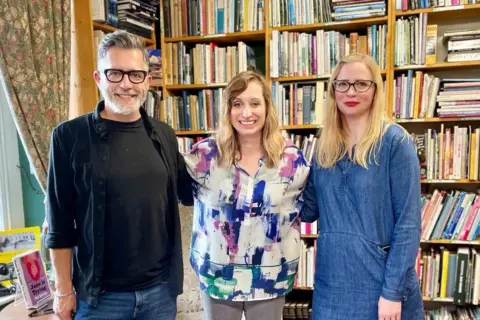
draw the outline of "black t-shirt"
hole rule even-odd
[[[107,169],[106,198],[105,233],[103,288],[112,291],[130,291],[142,289],[158,284],[168,279],[170,264],[170,241],[168,237],[167,228],[171,228],[171,220],[168,216],[168,183],[166,167],[152,141],[147,135],[142,119],[128,123],[106,120],[109,130],[108,137],[110,165]]]

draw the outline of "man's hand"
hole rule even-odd
[[[381,320],[401,320],[401,312],[402,302],[400,301],[393,301],[387,300],[382,297],[379,298],[378,307],[378,312],[379,316],[378,319]]]
[[[59,296],[55,295],[53,307],[53,309],[55,313],[60,320],[72,320],[72,312],[76,312],[76,297],[75,293],[70,295],[64,296]]]

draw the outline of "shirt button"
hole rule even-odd
[[[107,159],[107,157],[105,156],[101,159],[104,161],[108,160]]]
[[[99,183],[99,185],[103,185],[103,180],[100,180]]]
[[[100,209],[102,209],[102,205],[98,205],[98,207],[97,205],[98,209],[102,210]]]

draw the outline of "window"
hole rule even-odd
[[[10,229],[24,227],[24,219],[23,201],[21,179],[21,175],[19,167],[19,156],[16,127],[13,118],[4,89],[1,76],[0,78],[0,230]]]

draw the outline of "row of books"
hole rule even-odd
[[[159,5],[159,0],[144,0],[140,1],[134,0],[91,0],[92,12],[92,16],[93,20],[103,22],[120,29],[124,29],[130,32],[146,38],[151,38],[154,30],[154,23],[158,20],[157,13],[157,8]]]
[[[223,88],[217,89],[208,89],[198,91],[196,95],[183,90],[179,96],[168,96],[163,102],[163,110],[162,119],[175,130],[214,130],[218,127],[218,123],[220,108],[223,103]]]
[[[190,151],[194,144],[200,141],[206,137],[203,136],[198,136],[194,138],[186,137],[177,137],[177,140],[179,148],[179,152],[183,154],[189,151]]]
[[[164,30],[165,37],[176,37],[219,34],[247,31],[263,30],[265,18],[265,5],[264,0],[213,0],[209,1],[203,0],[163,0]]]
[[[386,68],[386,45],[387,25],[374,25],[367,28],[367,35],[360,35],[356,32],[346,35],[336,31],[331,31],[317,30],[315,34],[294,32],[280,32],[273,29],[270,44],[271,67],[270,72],[271,77],[322,75],[329,75],[338,62],[345,56],[355,53],[362,53],[371,55],[377,62],[382,70]]]
[[[301,230],[301,235],[317,235],[319,230],[318,227],[318,220],[314,222],[301,222],[301,227],[300,232]]]
[[[326,101],[325,98],[327,82],[323,81],[315,81],[317,82],[304,84],[294,83],[287,84],[276,82],[272,82],[272,93],[274,102],[281,125],[291,125],[314,124],[320,125],[323,123],[325,106]]]
[[[474,248],[460,247],[454,250],[442,247],[438,249],[432,248],[423,251],[419,248],[416,261],[416,269],[420,284],[422,295],[433,299],[440,298],[453,298],[453,302],[458,305],[470,304],[475,305],[479,305],[480,289],[480,251]]]
[[[463,320],[480,319],[480,308],[475,306],[463,307],[459,307],[453,308],[450,306],[443,306],[439,308],[431,310],[424,310],[424,320]]]
[[[464,127],[455,126],[452,128],[446,128],[441,124],[440,132],[434,129],[427,129],[425,134],[414,135],[415,143],[420,164],[420,174],[422,179],[441,179],[456,180],[460,179],[479,180],[479,160],[480,138],[480,128],[475,129]]]
[[[397,75],[393,88],[395,100],[394,105],[394,117],[398,119],[413,119],[430,118],[435,116],[442,117],[476,117],[480,116],[480,79],[457,78],[445,79],[441,79],[433,75],[418,71],[408,70],[405,74]]]
[[[286,130],[282,130],[282,134],[285,138],[285,139],[290,141],[296,145],[302,152],[306,160],[311,163],[313,158],[317,141],[317,134],[301,135],[287,132]],[[317,222],[309,224],[302,223],[302,228],[301,230],[302,234],[317,234],[316,223]],[[303,229],[305,226],[305,230]]]
[[[458,190],[446,191],[441,191],[437,189],[430,195],[422,195],[422,216],[421,220],[422,226],[421,240],[439,239],[462,240],[472,241],[476,239],[480,228],[480,216],[479,212],[480,204],[480,196],[470,193]]]
[[[305,242],[307,241],[301,241],[300,257],[296,277],[294,284],[294,287],[301,288],[313,288],[314,284],[315,263],[316,251],[316,242],[310,243]]]
[[[170,61],[166,69],[166,84],[199,84],[222,83],[228,82],[234,75],[240,72],[256,68],[255,51],[243,42],[239,42],[237,46],[220,47],[214,43],[206,44],[197,44],[192,48],[187,48],[186,43],[180,42],[178,43],[167,43],[164,52],[166,56],[166,61]]]
[[[287,300],[284,305],[283,310],[283,315],[282,320],[308,320],[312,319],[312,312],[311,301],[307,300]]]
[[[480,60],[480,27],[475,29],[470,29],[456,32],[448,37],[446,37],[447,43],[447,48],[448,52],[447,59],[448,62],[469,61],[476,60]]]
[[[147,98],[145,102],[144,107],[148,115],[156,119],[161,119],[161,113],[162,95],[162,91],[160,90],[149,90],[147,93]]]
[[[395,51],[394,62],[395,66],[411,65],[418,64],[422,65],[426,63],[427,55],[429,55],[429,61],[435,59],[430,57],[430,52],[427,53],[427,43],[426,39],[427,35],[427,25],[428,15],[425,13],[421,13],[417,16],[410,16],[406,18],[401,18],[395,21]],[[436,46],[436,38],[434,43],[433,39],[429,37],[429,46],[433,45]]]
[[[449,9],[447,8],[455,9],[456,6],[461,6],[471,4],[480,3],[480,0],[408,0],[395,0],[395,6],[396,10],[406,11],[407,10],[413,10],[434,7],[440,8],[444,8]]]
[[[307,0],[303,1],[281,0],[272,0],[270,3],[270,17],[272,27],[276,27],[292,25],[302,25],[320,23],[331,21],[331,11],[330,2],[326,0]]]

